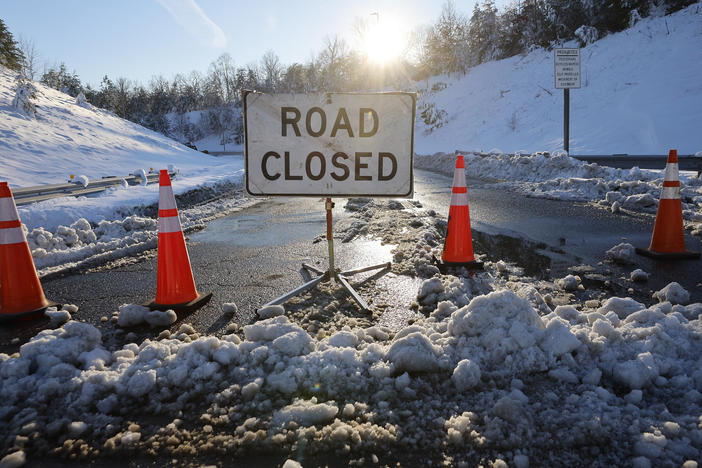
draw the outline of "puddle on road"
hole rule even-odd
[[[209,223],[206,229],[190,235],[190,240],[194,242],[224,244],[242,247],[258,247],[278,245],[304,240],[310,240],[325,231],[325,217],[321,214],[302,213],[293,215],[286,215],[273,217],[267,213],[240,215],[218,219]]]

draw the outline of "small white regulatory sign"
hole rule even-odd
[[[247,192],[252,195],[281,196],[314,196],[339,197],[366,196],[413,197],[413,144],[416,98],[413,93],[329,93],[303,94],[268,94],[247,91],[244,95],[246,186]]]
[[[581,88],[581,72],[580,49],[574,48],[562,49],[554,49],[554,66],[555,88],[560,89]]]

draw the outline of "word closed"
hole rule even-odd
[[[415,95],[408,93],[372,93],[266,94],[247,92],[244,97],[244,111],[246,146],[246,186],[249,194],[275,196],[370,196],[411,197],[413,193],[413,127],[415,115]]]

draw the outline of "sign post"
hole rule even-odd
[[[555,89],[564,89],[564,150],[569,154],[569,114],[570,88],[581,88],[581,72],[580,49],[574,48],[567,49],[564,48],[560,49],[554,49],[554,69]]]
[[[368,311],[369,307],[347,281],[347,277],[366,271],[390,268],[391,262],[342,272],[334,264],[332,221],[332,196],[341,197],[359,196],[409,198],[413,196],[413,142],[416,99],[412,93],[329,93],[307,94],[267,94],[245,91],[243,99],[244,109],[245,139],[246,191],[252,195],[325,197],[329,268],[326,272],[303,263],[303,269],[318,274],[316,278],[264,305],[280,304],[324,281],[334,280],[345,288],[362,310]]]

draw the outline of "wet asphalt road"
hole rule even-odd
[[[272,198],[228,217],[213,221],[205,230],[190,235],[188,246],[196,283],[200,292],[213,291],[213,298],[206,306],[181,319],[192,324],[199,333],[220,334],[231,320],[243,326],[255,320],[255,310],[265,303],[302,284],[300,269],[303,262],[315,265],[323,271],[327,268],[327,244],[321,236],[325,230],[324,201],[316,198]],[[472,230],[488,235],[505,234],[515,238],[527,238],[561,252],[558,261],[566,266],[584,263],[594,264],[604,259],[604,252],[624,239],[637,246],[648,246],[654,218],[646,216],[614,215],[608,211],[577,203],[529,198],[477,181],[468,181]],[[43,280],[45,294],[54,301],[78,305],[80,309],[74,318],[93,323],[109,334],[114,332],[114,325],[101,323],[101,317],[110,317],[122,303],[144,303],[154,299],[156,275],[155,252],[151,252],[144,260],[121,267]],[[702,303],[702,288],[696,285],[702,280],[702,261],[663,263],[637,256],[635,265],[627,265],[619,270],[619,274],[627,274],[637,267],[651,273],[652,279],[642,287],[653,291],[672,281],[678,281],[690,291],[693,301]],[[452,178],[424,171],[415,171],[415,197],[427,209],[434,209],[442,218],[447,216]],[[345,244],[335,242],[337,266],[347,269],[390,261],[390,247],[360,240]],[[389,275],[377,283],[386,302],[390,296],[396,311],[406,310],[416,294],[418,282]],[[0,352],[11,352],[47,325],[47,320],[3,327],[0,331]],[[492,260],[507,259],[516,252],[498,251],[480,252],[476,246],[476,253],[484,253]],[[240,310],[234,317],[221,313],[221,305],[226,302],[235,302]],[[513,256],[527,262],[533,246],[526,244]],[[336,220],[348,215],[343,208],[346,200],[337,200],[334,216]],[[687,236],[688,249],[702,250],[701,240]],[[398,323],[406,321],[406,317],[397,317]]]

